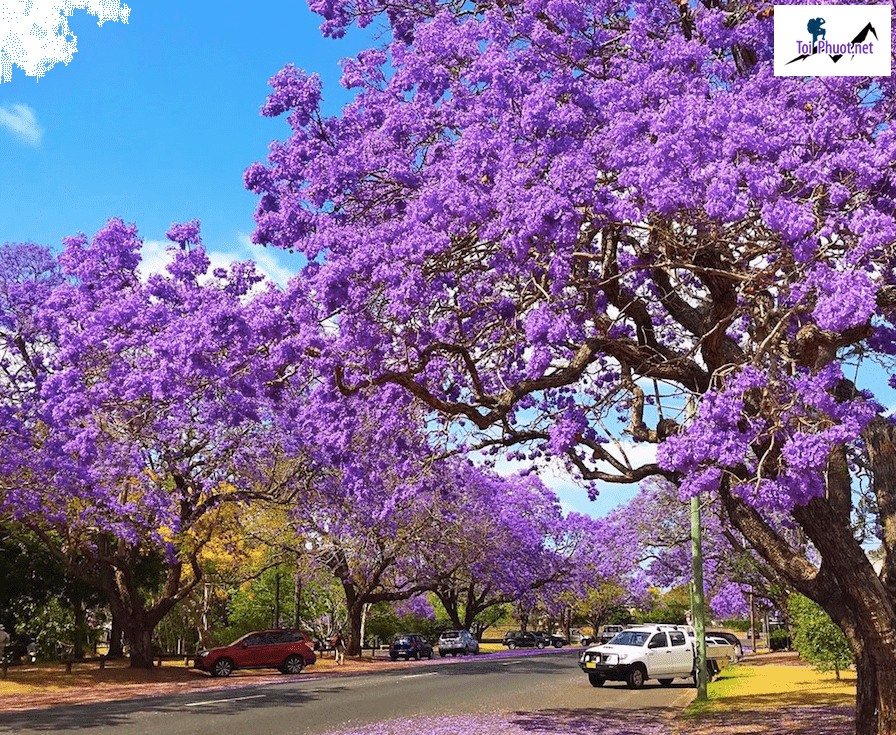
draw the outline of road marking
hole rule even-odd
[[[502,665],[506,666],[517,665],[522,663],[525,661],[519,660],[514,660],[516,661],[502,662]]]
[[[240,697],[228,698],[224,699],[203,701],[184,704],[184,706],[189,707],[201,706],[222,703],[244,700],[259,698],[264,698],[266,694],[261,694],[257,695],[249,695]]]
[[[428,672],[424,673],[405,675],[397,677],[403,679],[416,678],[430,676],[437,675],[438,672]]]

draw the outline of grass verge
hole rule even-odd
[[[843,672],[839,681],[833,673],[820,672],[805,665],[766,665],[760,656],[755,660],[725,668],[708,687],[708,700],[703,702],[693,701],[679,720],[675,731],[676,735],[782,735],[850,735],[854,732],[855,672]]]

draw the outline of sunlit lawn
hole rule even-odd
[[[777,735],[849,735],[854,732],[855,672],[842,672],[840,681],[833,672],[825,673],[802,665],[737,665],[723,669],[718,678],[708,686],[708,702],[693,702],[678,725],[677,733],[681,735],[721,735],[773,733]]]

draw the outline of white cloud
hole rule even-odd
[[[174,244],[168,241],[145,240],[141,249],[141,259],[140,272],[143,279],[154,273],[163,273],[167,264],[172,260],[167,252],[168,247]]]
[[[280,286],[285,286],[295,272],[279,263],[274,252],[270,249],[252,243],[249,236],[241,233],[238,238],[243,248],[243,259],[247,258],[253,260],[261,271],[269,278]]]
[[[206,253],[210,261],[210,271],[216,268],[228,268],[232,262],[251,260],[255,262],[258,272],[281,287],[285,285],[294,272],[278,262],[275,255],[264,248],[253,244],[247,235],[241,233],[237,239],[237,245],[231,249],[213,249],[206,243]],[[154,273],[163,273],[171,258],[168,249],[174,245],[171,241],[145,240],[141,252],[142,259],[141,272],[143,279]]]
[[[34,110],[26,104],[0,105],[0,126],[7,129],[18,139],[32,146],[38,146],[42,140],[43,130],[39,125]]]

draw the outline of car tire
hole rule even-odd
[[[293,654],[287,657],[281,670],[284,674],[293,675],[301,674],[305,664],[304,660],[301,656]]]
[[[512,650],[516,648],[516,643],[512,641],[511,641],[507,643],[507,646],[509,650]]]
[[[644,670],[641,666],[634,666],[629,673],[627,679],[628,688],[639,689],[643,687],[646,679],[646,674]]]
[[[536,643],[536,648],[541,649],[543,649],[545,646],[544,642],[540,641]]]
[[[413,655],[414,659],[419,661],[421,657],[421,655],[419,651],[415,651]]]
[[[397,660],[398,656],[396,655],[390,655],[390,658],[393,662]]]
[[[589,673],[588,677],[590,684],[594,687],[603,687],[606,681],[605,677],[602,676],[596,673]]]
[[[556,648],[558,648],[558,649],[563,647],[563,644],[559,642],[556,642],[552,645]]]
[[[230,676],[234,669],[233,662],[227,658],[221,658],[214,662],[214,663],[210,668],[210,672],[213,677],[219,677],[224,678]]]
[[[663,678],[658,680],[661,685],[665,687],[671,686],[673,682],[673,678]]]
[[[434,655],[433,651],[431,648],[428,654],[428,659],[431,660],[433,659]]]

